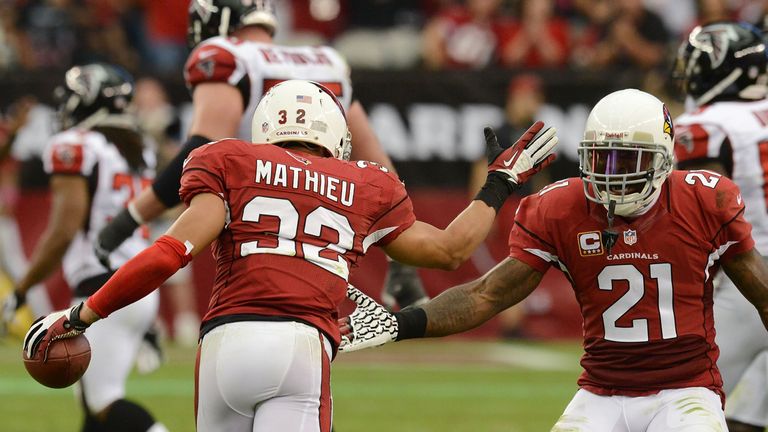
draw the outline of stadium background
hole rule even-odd
[[[667,101],[675,116],[682,106],[671,97],[670,62],[682,35],[697,23],[717,17],[740,18],[760,23],[768,1],[726,0],[700,1],[622,0],[618,1],[540,0],[553,8],[546,20],[548,32],[561,38],[562,55],[547,65],[535,56],[512,62],[504,53],[516,34],[526,30],[525,5],[539,0],[498,1],[490,20],[478,25],[468,5],[485,1],[292,0],[282,2],[279,12],[282,26],[276,43],[329,43],[339,49],[350,61],[356,96],[367,109],[375,130],[410,191],[418,218],[443,227],[468,203],[472,166],[483,155],[482,126],[506,123],[504,107],[516,78],[534,76],[541,84],[542,102],[534,116],[560,129],[559,161],[546,175],[549,181],[577,174],[576,147],[590,106],[608,92],[625,87],[644,88]],[[478,329],[443,342],[409,343],[341,357],[335,362],[334,385],[338,430],[467,431],[547,431],[576,389],[581,321],[570,288],[561,273],[550,270],[540,288],[524,302],[515,319],[496,318]],[[187,51],[184,39],[187,0],[0,0],[0,110],[6,114],[20,97],[33,96],[43,105],[50,105],[52,92],[65,68],[82,61],[111,61],[125,66],[140,79],[153,80],[165,91],[179,123],[165,129],[171,142],[182,142],[191,107],[180,71]],[[19,360],[17,339],[6,338],[0,348],[0,430],[9,431],[76,430],[75,406],[69,390],[57,391],[42,388],[26,376]],[[160,419],[173,430],[192,430],[192,350],[169,343],[168,363],[153,375],[132,379],[129,395],[149,401]],[[2,167],[3,177],[15,179],[16,195],[12,211],[21,229],[24,252],[29,256],[46,223],[48,204],[46,178],[34,153]],[[498,224],[479,252],[456,272],[419,271],[430,295],[482,274],[505,256],[507,235],[516,204],[515,199],[503,208]],[[594,53],[614,38],[612,23],[638,4],[643,12],[635,30],[662,48],[651,62],[624,53],[604,62],[595,61]],[[440,19],[472,27],[453,60],[438,64],[422,47],[422,37]],[[386,272],[383,255],[376,249],[352,273],[352,283],[377,298]],[[199,312],[205,311],[213,267],[209,254],[203,254],[193,263],[195,296]],[[60,275],[46,284],[55,307],[64,307],[70,295]],[[164,294],[163,316],[173,337],[171,313]],[[467,54],[486,48],[491,43],[491,53],[481,58]],[[591,10],[610,8],[602,18]]]

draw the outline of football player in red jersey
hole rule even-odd
[[[739,186],[746,206],[744,217],[753,227],[752,235],[758,251],[768,251],[768,211],[765,188],[768,183],[768,143],[766,132],[768,121],[768,100],[766,90],[768,59],[765,54],[765,42],[761,31],[744,22],[723,21],[697,27],[682,46],[677,59],[676,77],[681,80],[681,88],[693,103],[691,109],[675,120],[676,132],[675,152],[680,169],[708,169],[729,177]],[[768,424],[768,339],[762,331],[762,323],[759,316],[733,283],[721,271],[715,280],[714,316],[717,333],[716,341],[721,351],[718,363],[723,379],[723,388],[728,398],[726,415],[730,432],[763,432]]]
[[[185,79],[192,94],[194,110],[187,143],[149,189],[144,191],[109,225],[100,232],[96,249],[103,262],[108,263],[110,254],[142,223],[155,219],[167,209],[180,203],[179,192],[183,161],[192,150],[207,143],[225,138],[236,137],[250,142],[250,125],[254,110],[262,96],[276,83],[290,79],[302,79],[316,81],[333,91],[344,107],[353,141],[351,159],[377,162],[395,173],[393,164],[382,148],[369,123],[367,115],[360,102],[354,99],[348,65],[338,52],[327,46],[283,46],[272,43],[278,25],[274,2],[270,0],[243,1],[239,0],[191,0],[189,19],[189,45],[194,48],[185,66]],[[383,295],[401,307],[422,303],[428,299],[414,268],[391,261]]]
[[[535,137],[544,125],[538,121],[515,145],[502,151],[490,128],[486,132],[490,162],[487,182],[476,198],[444,231],[416,220],[404,185],[386,168],[372,162],[347,162],[350,138],[343,109],[331,92],[318,83],[290,79],[274,86],[260,102],[253,119],[253,143],[228,138],[196,149],[185,162],[180,194],[189,207],[155,244],[121,267],[110,281],[84,304],[52,314],[32,325],[23,344],[29,354],[40,352],[59,339],[81,334],[90,324],[147,295],[212,242],[218,268],[208,310],[204,318],[198,360],[196,402],[198,431],[329,431],[331,427],[330,363],[340,342],[337,308],[347,294],[349,271],[374,243],[392,257],[413,265],[453,269],[466,260],[489,231],[497,210],[515,188],[554,159],[555,131],[551,127]]]
[[[520,202],[509,241],[511,256],[479,279],[447,290],[423,306],[392,315],[359,292],[350,292],[359,308],[339,322],[344,340],[341,351],[351,351],[407,338],[443,336],[471,329],[525,298],[535,289],[548,267],[555,266],[568,276],[580,305],[584,322],[584,355],[581,361],[584,371],[578,381],[580,388],[552,430],[594,432],[725,431],[722,382],[716,363],[718,355],[713,320],[713,276],[720,265],[759,313],[764,325],[768,325],[768,269],[754,246],[738,187],[727,178],[711,171],[673,171],[673,125],[666,106],[655,97],[633,88],[608,94],[591,111],[579,149],[581,176],[556,182]]]

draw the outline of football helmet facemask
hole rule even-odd
[[[58,117],[62,130],[76,126],[85,129],[89,129],[95,126],[110,126],[135,129],[135,123],[132,116],[126,113],[129,104],[133,96],[134,86],[133,79],[129,73],[122,68],[112,65],[100,63],[93,63],[73,67],[66,71],[64,84],[56,88],[54,92],[54,98],[58,105]]]
[[[583,139],[578,148],[581,176],[584,183],[584,193],[589,200],[602,204],[608,209],[611,201],[615,201],[615,214],[627,217],[643,214],[655,203],[660,193],[662,185],[673,169],[673,124],[668,110],[662,102],[650,94],[634,89],[627,89],[608,94],[594,106],[587,120]]]
[[[319,146],[326,150],[328,155],[339,159],[348,160],[351,149],[351,135],[348,129],[344,110],[337,98],[325,87],[315,82],[303,80],[288,80],[273,86],[260,101],[255,110],[252,122],[252,141],[256,144],[274,144],[286,142],[300,142]]]
[[[682,92],[692,97],[697,107],[719,99],[723,100],[744,99],[751,100],[765,98],[766,92],[768,59],[764,39],[760,30],[748,23],[732,21],[719,21],[702,26],[698,26],[692,30],[686,41],[680,46],[674,67],[673,76]]]
[[[204,40],[216,36],[226,36],[243,26],[252,25],[261,26],[274,36],[278,26],[275,4],[272,0],[191,0],[189,8],[188,35],[188,45],[192,48]]]

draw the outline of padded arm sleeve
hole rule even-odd
[[[139,300],[152,292],[179,269],[187,264],[192,258],[184,244],[172,237],[163,235],[154,244],[137,255],[120,268],[86,303],[96,314],[103,318],[116,311]]]
[[[168,208],[172,208],[181,202],[179,195],[180,183],[184,161],[193,150],[212,141],[212,140],[206,137],[198,135],[193,135],[187,141],[180,151],[156,179],[152,186],[155,193],[161,202]]]

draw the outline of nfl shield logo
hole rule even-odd
[[[631,246],[637,242],[637,234],[636,230],[627,230],[623,232],[623,235],[624,243]]]

